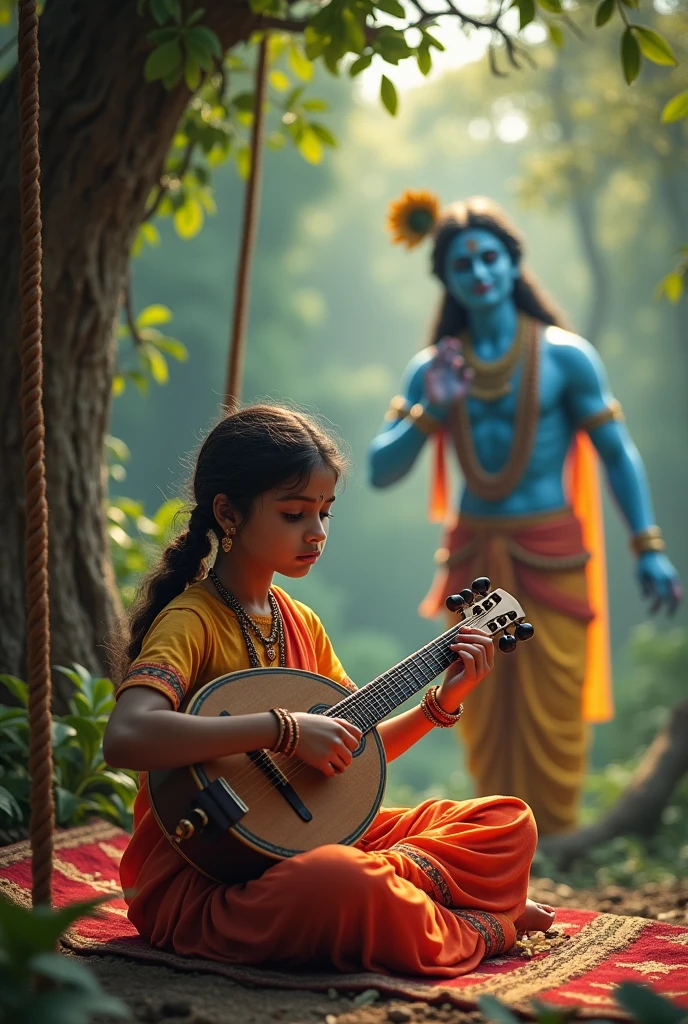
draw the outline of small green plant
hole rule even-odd
[[[127,829],[131,828],[133,802],[137,791],[136,779],[132,773],[111,770],[103,759],[102,740],[107,721],[114,704],[113,688],[109,679],[94,677],[79,664],[71,668],[57,668],[75,684],[67,715],[53,716],[54,778],[57,824],[64,827],[81,823],[90,816],[97,815]],[[0,682],[21,702],[19,707],[0,706],[0,829],[25,826],[29,819],[28,728],[28,688],[24,681],[10,675],[0,675]]]
[[[631,982],[621,984],[615,989],[613,994],[616,1001],[631,1017],[636,1024],[688,1024],[688,1015],[685,1011],[645,986]],[[578,1007],[563,1008],[549,1005],[533,1000],[532,1007],[536,1024],[566,1024],[578,1018]],[[479,999],[479,1007],[487,1019],[495,1024],[520,1024],[521,1018],[517,1016],[495,997],[486,995]],[[608,1019],[589,1020],[588,1024],[613,1024]]]
[[[0,1020],[21,1021],[25,1024],[89,1024],[95,1016],[121,1020],[133,1020],[126,1003],[104,992],[92,972],[78,961],[55,952],[60,935],[78,919],[94,912],[94,908],[101,900],[75,904],[57,911],[44,906],[29,910],[12,904],[0,897]]]

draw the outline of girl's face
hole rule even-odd
[[[330,509],[335,499],[336,474],[325,465],[313,471],[307,481],[297,488],[288,483],[263,493],[256,500],[248,520],[240,526],[234,540],[232,553],[252,564],[292,578],[305,577],[323,552],[329,529]]]

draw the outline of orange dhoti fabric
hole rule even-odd
[[[530,864],[538,837],[531,812],[519,799],[503,797],[463,802],[427,801],[413,810],[382,810],[363,840],[354,847],[329,845],[276,864],[259,879],[231,887],[211,881],[187,864],[161,834],[139,869],[137,839],[147,846],[143,832],[158,828],[150,814],[126,851],[121,873],[123,888],[136,888],[128,916],[141,934],[154,946],[186,955],[233,963],[297,966],[333,966],[343,971],[366,970],[450,978],[470,971],[483,960],[511,948],[515,940],[514,920],[524,911]]]
[[[465,701],[465,710],[459,728],[468,753],[468,765],[480,795],[497,792],[517,795],[532,807],[541,835],[563,832],[575,827],[587,752],[587,730],[583,713],[583,688],[586,671],[587,631],[594,614],[588,600],[586,577],[587,552],[584,548],[580,524],[569,510],[530,517],[479,518],[463,515],[445,539],[446,572],[440,573],[422,610],[436,615],[446,595],[466,588],[476,575],[489,575],[493,587],[502,587],[518,599],[535,628],[535,637],[508,656],[497,654],[494,671]]]

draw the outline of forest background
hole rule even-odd
[[[646,64],[641,81],[629,91],[619,67],[617,34],[590,30],[584,40],[570,35],[561,49],[537,40],[531,49],[537,66],[495,77],[481,53],[458,68],[438,70],[420,87],[401,88],[401,106],[394,119],[378,105],[375,66],[362,76],[356,91],[320,72],[306,88],[330,107],[318,115],[323,130],[298,152],[269,137],[252,295],[243,399],[293,402],[323,416],[351,448],[351,472],[337,502],[326,557],[309,578],[288,590],[318,611],[349,674],[361,685],[437,633],[437,625],[418,618],[417,606],[431,580],[439,527],[427,523],[428,453],[401,485],[375,492],[366,481],[366,452],[410,356],[423,345],[439,291],[429,272],[429,250],[406,251],[390,246],[384,225],[387,203],[405,188],[428,188],[446,202],[481,192],[503,204],[526,234],[529,264],[562,306],[573,328],[597,345],[647,467],[656,509],[674,564],[688,580],[688,535],[683,527],[688,486],[688,402],[688,308],[674,285],[658,289],[688,239],[688,150],[685,123],[661,125],[663,104],[687,84],[688,15],[679,5],[670,14],[672,43],[681,61],[674,71]],[[176,499],[184,497],[194,451],[215,419],[223,396],[246,159],[239,149],[236,161],[215,171],[213,199],[201,191],[180,213],[146,224],[133,265],[131,308],[141,334],[159,329],[172,339],[143,365],[123,309],[110,445],[111,540],[120,593],[129,602],[144,564],[157,550],[154,522],[167,524]],[[673,623],[650,622],[635,585],[626,529],[607,496],[605,507],[617,718],[594,732],[585,805],[588,818],[613,801],[632,771],[635,761],[685,690],[688,673],[688,613],[682,607]],[[414,801],[432,793],[467,797],[471,787],[455,736],[436,731],[391,766],[388,802]],[[663,833],[647,847],[631,841],[617,842],[615,877],[688,867],[686,780],[664,813]],[[288,63],[270,79],[276,96],[303,84]]]

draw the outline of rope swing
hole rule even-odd
[[[48,506],[46,497],[45,430],[43,407],[42,275],[39,132],[39,74],[38,17],[35,0],[18,0],[18,65],[20,132],[21,253],[20,268],[20,335],[22,423],[25,476],[25,541],[26,621],[30,789],[30,819],[29,828],[32,857],[32,901],[34,906],[52,903],[52,864],[54,820],[50,650],[48,573]]]
[[[265,32],[259,45],[255,77],[254,104],[250,151],[250,168],[244,203],[241,244],[235,284],[235,297],[224,403],[228,409],[235,408],[241,398],[250,288],[250,275],[257,233],[263,158],[263,129],[265,110],[267,57],[268,53],[268,36]]]

